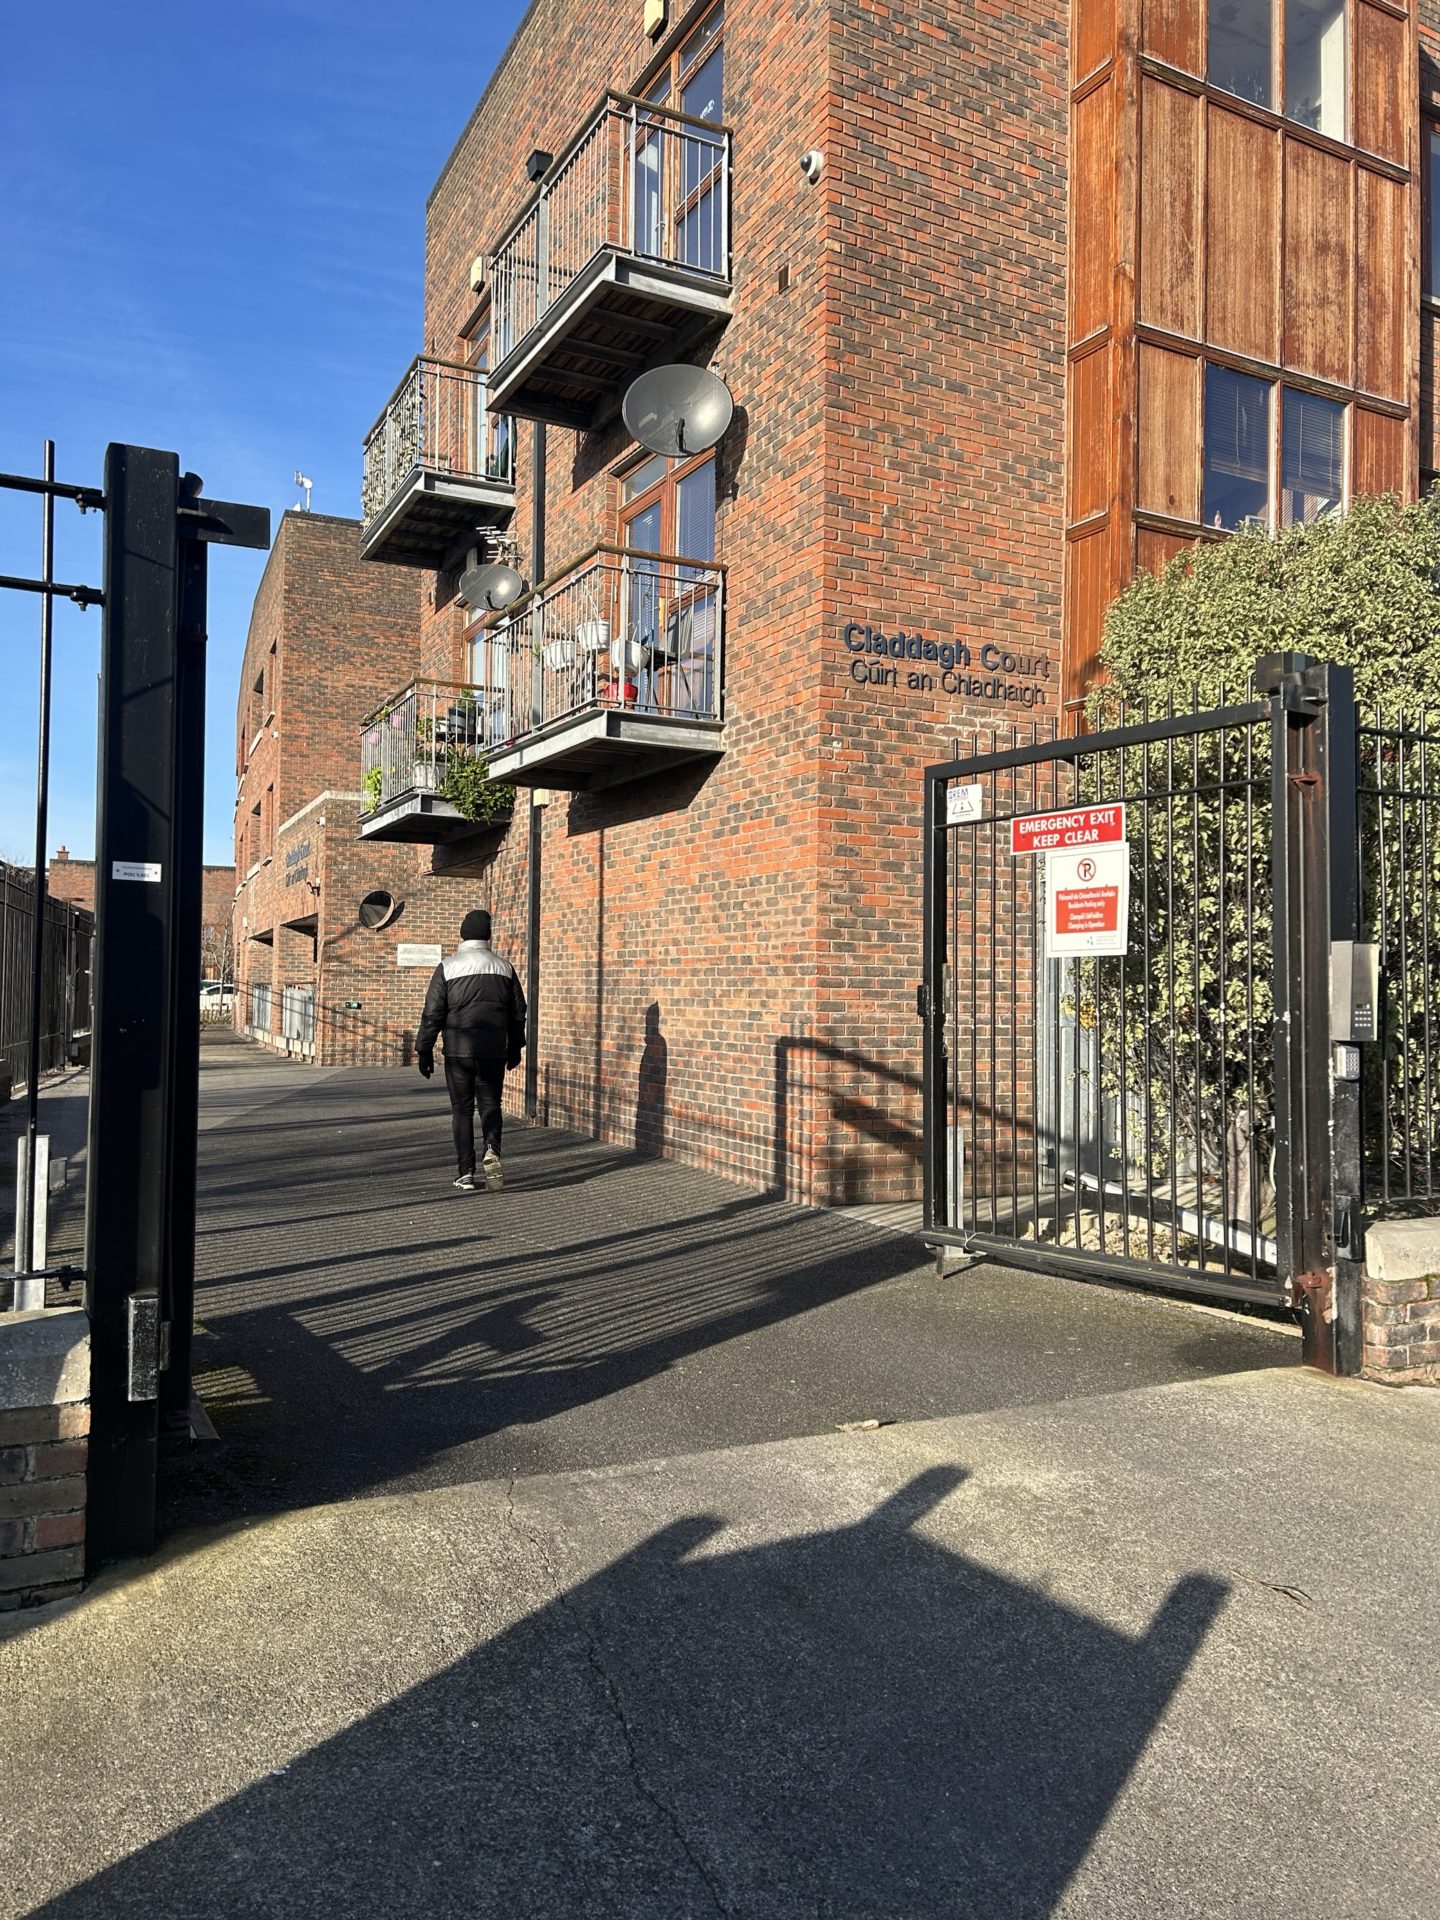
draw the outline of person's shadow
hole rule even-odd
[[[646,1010],[646,1027],[645,1040],[638,1071],[635,1124],[635,1152],[652,1158],[662,1156],[665,1148],[666,1092],[668,1073],[668,1046],[660,1026],[660,1004],[654,1001]]]

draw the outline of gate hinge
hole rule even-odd
[[[1323,1270],[1312,1270],[1295,1275],[1291,1288],[1293,1304],[1316,1315],[1325,1324],[1333,1323],[1336,1315],[1332,1274]]]
[[[1314,771],[1306,771],[1289,775],[1289,783],[1293,786],[1301,788],[1317,788],[1323,785],[1321,775]]]
[[[933,1017],[933,995],[929,984],[921,982],[916,988],[916,1005],[917,1017],[923,1020]]]

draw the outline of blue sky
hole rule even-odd
[[[315,511],[357,513],[361,437],[421,342],[424,200],[523,11],[523,0],[412,0],[404,8],[374,0],[258,0],[206,9],[151,0],[136,8],[74,0],[70,4],[4,7],[0,27],[0,471],[39,473],[45,437],[56,440],[58,477],[98,486],[109,440],[172,449],[213,495],[268,505],[275,517],[298,500],[297,467],[313,478]],[[95,727],[99,613],[57,604],[50,845],[93,856]],[[233,723],[239,663],[262,556],[212,548],[205,858],[232,859]],[[0,858],[33,858],[39,600],[0,593],[0,643],[6,668],[0,705]],[[37,502],[0,493],[0,573],[37,574],[40,532]],[[57,523],[57,574],[99,582],[101,524],[63,505]]]

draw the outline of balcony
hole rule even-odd
[[[366,802],[358,826],[362,840],[437,844],[508,820],[514,793],[494,785],[479,747],[481,711],[474,688],[448,683],[417,680],[370,715],[361,727],[362,791]]]
[[[485,631],[474,645],[475,694],[480,711],[478,745],[486,752],[491,778],[511,784],[578,790],[604,787],[722,752],[723,569],[710,563],[600,546],[550,578]]]
[[[439,569],[457,549],[472,543],[477,528],[505,526],[514,508],[514,421],[491,408],[485,374],[477,369],[419,356],[412,364],[365,440],[361,504],[361,557],[409,567]]]
[[[730,316],[730,132],[722,126],[613,93],[540,183],[537,196],[497,248],[491,262],[494,355],[492,402],[517,414],[581,430],[601,424],[617,410],[626,385],[643,368],[682,356]]]

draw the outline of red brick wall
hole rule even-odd
[[[229,933],[236,886],[236,872],[233,866],[206,865],[203,870],[202,939],[201,971],[203,977],[219,977],[225,944]],[[90,910],[94,909],[95,865],[93,861],[72,859],[63,847],[58,849],[47,871],[47,890],[52,898],[68,901]]]
[[[238,1022],[246,1024],[249,986],[264,981],[272,986],[272,1032],[279,1033],[281,989],[314,979],[314,933],[285,923],[316,917],[319,857],[302,880],[298,860],[286,861],[306,832],[286,824],[319,796],[335,789],[359,798],[359,723],[383,700],[415,676],[420,586],[415,574],[403,569],[360,562],[357,521],[290,511],[283,518],[254,603],[237,697],[236,867],[240,886],[233,903]],[[253,688],[263,666],[267,678],[263,714],[254,707]],[[420,872],[422,860],[411,850],[406,873]],[[259,806],[258,845],[251,822]]]
[[[724,448],[717,553],[727,567],[725,755],[717,763],[592,795],[555,795],[544,816],[541,1115],[821,1201],[915,1191],[917,1142],[920,772],[969,722],[1016,717],[995,701],[855,683],[840,631],[849,619],[979,647],[993,640],[1037,658],[1039,685],[1053,689],[1060,607],[1065,14],[1033,4],[1002,21],[936,1],[900,16],[871,0],[804,0],[781,11],[755,0],[729,0],[726,30],[726,119],[734,126],[734,313],[713,359],[735,393],[738,420]],[[595,33],[593,6],[545,0],[530,15],[430,203],[426,347],[448,353],[471,310],[469,262],[496,240],[524,198],[523,156],[564,146],[607,83],[632,89],[649,58],[636,7]],[[614,530],[614,466],[628,440],[550,430],[548,570]],[[523,925],[525,836],[514,829],[480,876],[498,925]],[[461,617],[443,604],[425,622],[425,670],[461,673]],[[528,548],[530,428],[522,427],[515,535]],[[811,146],[826,155],[820,185],[807,186],[797,160]]]

